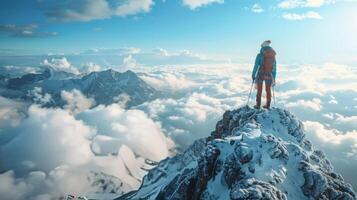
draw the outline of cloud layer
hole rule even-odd
[[[114,104],[107,107],[101,106],[91,109],[83,107],[84,103],[90,104],[91,100],[86,98],[76,90],[70,92],[62,92],[62,96],[68,103],[64,109],[57,109],[43,108],[38,105],[27,106],[2,98],[6,103],[0,105],[1,123],[4,119],[13,124],[1,124],[0,133],[0,160],[6,161],[0,163],[0,182],[2,186],[0,193],[1,199],[42,199],[56,198],[70,194],[90,196],[104,190],[95,184],[100,177],[96,177],[92,173],[104,173],[123,186],[113,191],[118,195],[130,191],[138,187],[145,173],[144,168],[151,168],[145,163],[146,159],[158,161],[172,154],[173,142],[163,134],[160,125],[148,117],[142,110],[125,110],[118,104]],[[26,116],[20,115],[21,110],[26,111]]]
[[[9,142],[1,147],[1,160],[6,160],[8,161],[1,164],[1,171],[11,169],[22,174],[25,171],[34,169],[48,172],[52,169],[62,164],[78,165],[87,162],[93,155],[90,151],[89,138],[93,136],[94,132],[89,128],[63,110],[57,109],[42,109],[37,106],[31,106],[28,111],[28,117],[16,128],[17,132],[17,136]]]
[[[355,128],[353,131],[344,132],[334,129],[329,128],[322,124],[318,122],[306,121],[304,125],[306,129],[308,138],[317,146],[323,149],[328,156],[337,171],[342,174],[345,180],[353,184],[354,188],[356,187],[356,182],[355,169],[357,165],[357,132]]]
[[[250,76],[251,64],[203,64],[175,66],[147,66],[138,64],[131,66],[145,81],[163,92],[163,97],[154,101],[145,103],[130,110],[122,110],[121,103],[91,108],[91,101],[77,91],[68,91],[63,93],[62,97],[67,103],[64,109],[48,109],[33,105],[26,109],[27,105],[2,98],[5,102],[0,110],[0,117],[12,123],[1,124],[1,152],[11,155],[11,162],[0,165],[1,173],[0,182],[10,188],[16,188],[19,192],[15,194],[6,188],[0,192],[6,192],[5,196],[14,199],[26,196],[34,197],[61,196],[69,193],[87,195],[99,190],[87,181],[90,171],[103,172],[124,181],[123,191],[129,191],[139,186],[141,177],[146,173],[140,168],[148,168],[145,159],[157,161],[187,148],[195,139],[208,136],[225,110],[233,109],[246,104],[251,81]],[[328,63],[321,65],[278,65],[277,85],[275,89],[276,106],[287,108],[304,121],[307,134],[317,148],[324,150],[338,172],[342,173],[353,186],[357,185],[353,170],[357,167],[356,148],[356,116],[357,82],[356,69],[350,66]],[[154,54],[166,57],[174,54],[159,48]],[[75,160],[67,151],[72,152],[82,159]],[[35,155],[40,155],[51,158],[41,160]],[[133,60],[137,54],[131,53]],[[253,90],[252,99],[256,96]],[[54,146],[53,150],[45,150]],[[24,110],[27,115],[21,115]],[[75,141],[62,142],[71,139]],[[25,150],[19,150],[22,145]],[[125,101],[123,97],[118,101]],[[65,131],[60,133],[57,129]]]

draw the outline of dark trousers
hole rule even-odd
[[[267,81],[265,81],[266,100],[266,105],[269,107],[271,103],[271,84],[267,83]],[[263,82],[259,83],[257,83],[257,92],[256,101],[256,105],[259,106],[261,105],[261,98],[262,94]]]

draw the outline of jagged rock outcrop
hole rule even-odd
[[[124,194],[123,190],[129,190],[127,189],[131,187],[127,184],[126,184],[118,178],[114,176],[109,175],[102,172],[91,171],[88,175],[88,181],[90,184],[93,193],[102,193],[109,194],[107,193],[116,194]]]
[[[280,200],[291,199],[338,199],[351,200],[356,199],[356,194],[352,189],[351,185],[345,182],[342,177],[334,172],[332,166],[322,151],[315,149],[310,141],[306,139],[302,123],[296,117],[286,110],[275,108],[271,110],[258,110],[247,107],[224,113],[223,119],[218,122],[216,128],[208,138],[197,140],[183,153],[162,161],[144,177],[141,187],[137,190],[118,198],[123,199],[223,199],[241,200],[246,199],[276,199]]]

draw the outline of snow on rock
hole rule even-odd
[[[232,111],[226,111],[209,138],[197,140],[183,153],[162,161],[146,175],[140,188],[136,191],[130,192],[117,199],[210,199],[214,200],[223,199],[241,200],[246,199],[277,199],[281,200],[290,199],[356,199],[356,194],[352,189],[351,185],[345,182],[342,177],[334,172],[332,166],[322,151],[315,149],[310,141],[306,139],[302,123],[296,117],[286,110],[275,108],[268,110],[257,110],[246,106]]]

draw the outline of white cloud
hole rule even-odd
[[[35,103],[39,104],[44,105],[51,102],[52,100],[52,98],[50,94],[46,93],[44,94],[42,90],[42,88],[38,87],[34,87],[33,90],[29,91],[28,97],[29,95]]]
[[[85,125],[66,112],[60,109],[47,109],[36,106],[31,106],[27,113],[28,116],[18,125],[12,129],[6,129],[3,134],[12,133],[12,139],[1,146],[0,160],[4,161],[0,165],[1,171],[8,171],[0,175],[0,182],[2,186],[0,192],[2,199],[36,199],[41,197],[46,199],[55,198],[71,193],[78,194],[84,191],[87,187],[86,180],[86,170],[79,166],[90,162],[93,158],[94,154],[90,151],[90,138],[96,132]],[[75,173],[71,173],[67,170],[60,170],[60,165],[68,165],[73,169],[77,167],[83,170]]]
[[[0,165],[1,170],[7,170],[11,169],[16,171],[21,172],[33,169],[48,171],[61,164],[69,164],[71,165],[82,164],[88,161],[93,155],[90,150],[90,143],[89,139],[94,133],[91,129],[84,125],[83,122],[75,120],[75,118],[67,113],[67,112],[60,109],[48,109],[40,108],[37,106],[31,106],[28,111],[28,116],[16,129],[17,135],[9,142],[3,145],[2,148],[1,160],[7,160]]]
[[[134,14],[142,13],[146,13],[150,11],[152,6],[154,5],[154,1],[152,0],[129,0],[131,1],[126,1],[115,9],[115,14],[119,16],[136,15]]]
[[[193,10],[198,8],[204,6],[214,3],[224,3],[224,0],[182,0],[184,5],[188,7]]]
[[[185,78],[182,74],[176,73],[153,73],[149,75],[145,74],[139,77],[141,78],[150,85],[157,89],[161,91],[176,92],[179,90],[192,89],[192,87],[196,87],[196,83],[192,81]]]
[[[75,117],[65,110],[41,108],[32,104],[28,111],[26,118],[12,127],[3,127],[5,132],[1,133],[1,150],[0,159],[5,162],[0,162],[0,170],[6,173],[0,174],[0,183],[2,187],[0,191],[1,197],[7,199],[35,199],[39,197],[56,198],[70,194],[90,196],[92,193],[96,193],[98,189],[89,182],[90,171],[101,172],[116,177],[123,182],[118,192],[127,192],[140,187],[140,181],[145,173],[141,168],[151,168],[144,163],[145,158],[158,161],[168,156],[173,145],[172,141],[164,136],[160,126],[147,117],[144,112],[137,110],[125,110],[118,105],[114,104],[108,107],[102,106],[82,112]],[[83,99],[79,101],[77,92],[73,91],[65,94],[71,101],[82,102]],[[4,136],[11,132],[12,138],[5,141]]]
[[[44,13],[50,20],[57,21],[65,22],[76,21],[89,21],[93,20],[106,19],[115,16],[126,17],[124,16],[135,15],[141,13],[145,13],[149,12],[154,4],[154,0],[129,0],[121,1],[99,0],[79,0],[74,2],[72,1],[67,0],[60,2],[53,1],[45,2],[41,2],[43,6]]]
[[[286,9],[293,8],[297,8],[295,7],[301,6],[302,2],[301,0],[285,0],[281,2],[278,5],[278,7]]]
[[[203,60],[207,59],[205,55],[194,53],[188,50],[182,50],[176,53],[172,53],[165,49],[161,48],[155,48],[157,49],[153,49],[152,52],[153,54],[164,57],[190,57],[199,59]]]
[[[261,6],[260,4],[254,4],[251,9],[252,12],[259,13],[263,12],[264,10]]]
[[[329,92],[341,90],[345,91],[348,90],[356,91],[357,85],[355,80],[357,80],[357,76],[354,68],[346,65],[342,65],[334,63],[327,63],[320,65],[301,65],[298,69],[294,70],[289,69],[290,67],[285,68],[284,66],[280,66],[279,74],[282,74],[278,80],[279,81],[288,80],[291,86],[289,86],[287,91],[288,93],[301,91],[318,93],[322,95]],[[278,87],[281,86],[279,82]]]
[[[122,93],[116,97],[114,97],[113,101],[117,103],[115,104],[118,104],[120,107],[125,108],[126,108],[127,104],[130,100],[131,99],[129,95],[125,93]]]
[[[50,60],[45,59],[42,63],[42,65],[51,67],[57,70],[62,71],[63,71],[71,73],[78,74],[80,73],[78,68],[74,67],[67,59],[66,57],[61,57],[63,58],[53,58]]]
[[[132,47],[126,47],[124,48],[112,49],[98,48],[90,49],[80,53],[83,57],[81,59],[79,64],[82,65],[81,61],[82,62],[90,63],[91,62],[97,65],[106,66],[103,68],[113,67],[118,69],[127,63],[137,68],[138,65],[144,66],[155,67],[160,65],[170,66],[174,65],[195,64],[229,63],[230,59],[224,56],[210,56],[201,54],[187,50],[182,50],[175,52],[171,52],[165,49],[161,48],[157,48],[147,51],[142,51],[141,49]],[[82,71],[86,72],[85,68],[89,66],[84,66]],[[76,61],[70,60],[74,63]],[[126,60],[124,64],[124,59]]]
[[[340,115],[338,114],[336,119],[338,123],[347,124],[355,127],[353,128],[356,129],[357,129],[357,116],[346,116]]]
[[[333,120],[334,124],[338,125],[342,128],[343,127],[347,130],[357,130],[357,115],[349,116],[342,115],[338,113],[328,113],[323,115],[330,120]]]
[[[93,56],[100,55],[98,56],[113,55],[117,56],[119,55],[124,56],[122,55],[136,54],[141,52],[141,50],[140,48],[130,47],[124,47],[120,48],[94,48],[86,50],[82,52],[79,53],[82,55],[89,55]]]
[[[301,7],[320,7],[326,3],[328,1],[322,0],[282,0],[278,5],[279,8],[288,9],[296,8]]]
[[[152,50],[153,53],[161,56],[169,56],[169,54],[167,50],[162,48],[156,48]]]
[[[317,143],[321,144],[322,143],[327,147],[330,145],[339,145],[344,146],[342,147],[348,149],[351,151],[350,147],[354,147],[354,144],[357,143],[357,132],[353,131],[354,132],[348,132],[344,134],[335,129],[329,129],[325,127],[325,126],[318,122],[309,121],[305,121],[307,122],[304,122],[305,127],[309,134],[315,134],[312,136],[317,137],[313,140],[317,140],[321,141]],[[351,144],[353,145],[347,145],[346,147],[346,143]],[[309,135],[310,137],[313,135]],[[347,150],[345,153],[348,152]]]
[[[97,72],[102,70],[102,67],[99,65],[92,62],[89,62],[89,63],[83,66],[81,70],[81,72],[87,74],[93,72]]]
[[[295,21],[299,20],[312,19],[322,19],[322,17],[319,13],[312,11],[311,11],[304,13],[300,14],[294,13],[287,13],[283,14],[282,18],[283,17],[285,19]]]
[[[65,22],[74,21],[88,21],[98,19],[103,19],[111,17],[111,10],[108,1],[104,0],[80,0],[75,2],[71,1],[64,1],[60,3],[58,2],[44,2],[49,4],[47,4],[44,9],[44,13],[50,20],[57,21]]]
[[[123,62],[122,66],[123,70],[127,70],[135,68],[138,64],[136,60],[133,58],[132,54],[131,54],[127,55],[127,56],[123,58]]]
[[[335,97],[331,95],[330,98],[331,96],[331,100],[327,103],[332,104],[336,104],[337,106],[338,102]]]
[[[66,166],[59,166],[47,173],[40,171],[33,171],[22,177],[17,176],[13,171],[8,171],[4,173],[0,174],[0,184],[2,185],[0,192],[2,200],[11,200],[34,199],[38,200],[59,199],[66,197],[68,195],[83,196],[91,192],[91,187],[88,182],[88,176],[90,173],[85,165],[78,168],[73,168]],[[127,185],[123,183],[123,187],[127,187]]]
[[[194,93],[192,94],[177,100],[173,99],[161,99],[138,106],[138,109],[144,110],[153,119],[161,123],[163,127],[164,132],[175,141],[176,145],[180,150],[184,149],[188,146],[195,140],[199,138],[208,136],[210,132],[214,129],[216,123],[225,110],[227,110],[229,106],[223,104],[221,100],[206,95],[202,93]]]
[[[4,130],[18,126],[21,122],[21,121],[23,117],[24,119],[25,115],[26,104],[22,102],[5,98],[1,96],[0,97],[0,135],[3,130]]]
[[[321,104],[321,100],[317,98],[315,98],[311,100],[299,100],[295,102],[291,102],[285,105],[287,108],[296,107],[300,108],[301,109],[312,109],[316,111],[320,111],[322,107]]]
[[[4,32],[9,34],[10,36],[15,37],[31,38],[40,37],[44,37],[55,36],[59,34],[56,32],[46,32],[38,31],[36,30],[40,27],[36,24],[17,25],[15,24],[6,24],[4,25],[0,25],[0,32]]]
[[[11,74],[13,78],[14,77],[19,77],[25,74],[32,73],[39,73],[37,72],[41,71],[38,67],[24,66],[4,65],[6,66],[1,67],[0,70],[0,74]]]
[[[94,99],[85,97],[79,90],[75,89],[71,90],[73,91],[61,91],[61,97],[66,103],[66,105],[64,105],[64,109],[65,109],[72,113],[76,114],[86,110],[90,108],[94,105],[95,105],[95,101]]]
[[[357,167],[357,132],[356,130],[349,132],[344,133],[337,130],[328,128],[320,123],[311,121],[305,121],[304,125],[307,132],[307,136],[312,142],[315,146],[323,150],[326,154],[327,158],[331,160],[333,165],[337,171],[343,175],[344,179],[351,183],[355,186],[357,178],[357,174],[354,172]]]
[[[28,187],[24,182],[20,181],[16,181],[14,178],[14,173],[13,171],[9,171],[2,174],[0,174],[0,186],[1,184],[0,190],[1,198],[5,200],[12,200],[25,199],[25,195],[27,191],[27,187]]]
[[[324,0],[307,0],[306,5],[304,6],[309,7],[319,7],[323,5],[326,1]]]
[[[179,54],[179,56],[185,56],[197,58],[202,60],[206,60],[207,59],[205,55],[192,53],[191,51],[187,50],[181,50]]]
[[[144,112],[137,110],[125,110],[117,104],[113,104],[106,107],[102,105],[90,110],[85,111],[79,114],[78,118],[84,121],[89,125],[95,127],[98,131],[99,135],[104,135],[109,136],[115,139],[119,139],[122,143],[128,146],[139,156],[157,161],[169,156],[169,150],[172,146],[171,141],[164,136],[161,130],[161,127],[146,116]],[[119,146],[112,150],[116,152]]]

